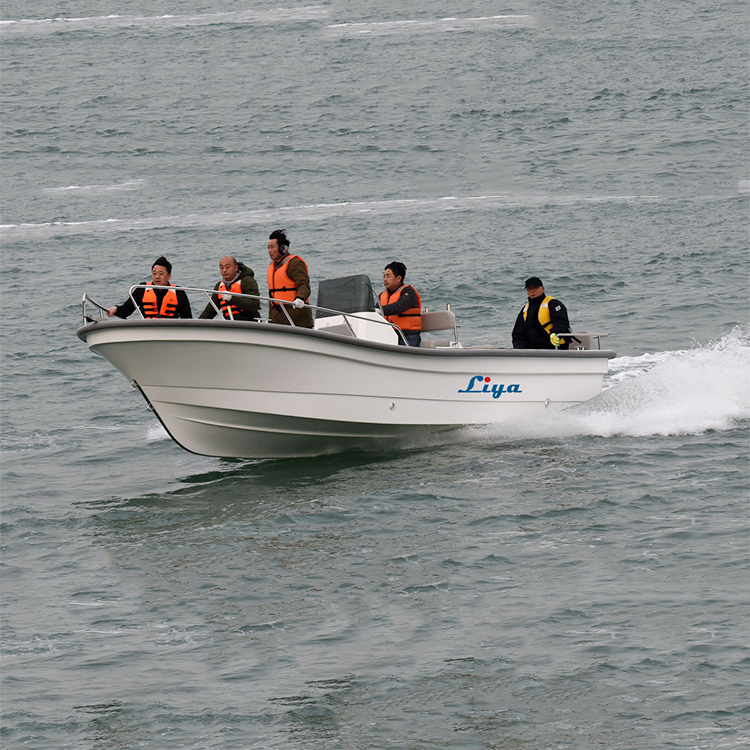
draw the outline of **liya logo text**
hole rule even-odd
[[[471,378],[466,389],[459,389],[457,393],[486,393],[491,394],[492,398],[498,399],[504,393],[521,393],[520,384],[492,384],[489,376],[476,375]]]

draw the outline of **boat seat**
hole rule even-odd
[[[608,334],[592,333],[585,331],[575,331],[570,334],[576,338],[577,340],[570,340],[570,350],[601,350],[601,339]]]
[[[448,339],[422,339],[420,346],[420,348],[450,348],[452,342]]]
[[[423,312],[421,316],[422,320],[422,332],[442,330],[454,330],[456,326],[456,322],[455,314],[449,310],[435,311]]]
[[[593,338],[590,334],[576,333],[575,338],[579,340],[571,340],[570,342],[569,349],[574,350],[589,350],[593,348]]]
[[[458,344],[456,320],[455,315],[449,308],[445,310],[433,311],[424,310],[421,315],[422,328],[421,332],[424,333],[436,331],[445,331],[449,330],[453,332],[453,341],[446,339],[432,339],[423,337],[420,346],[422,348],[449,348]]]

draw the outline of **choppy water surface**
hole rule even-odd
[[[2,745],[12,747],[109,749],[150,748],[743,748],[750,744],[747,645],[749,364],[748,265],[747,51],[741,2],[620,5],[545,2],[377,3],[144,4],[133,0],[115,7],[102,2],[4,4],[0,35],[3,74],[2,267],[3,300]],[[453,304],[465,343],[509,345],[512,323],[523,302],[522,279],[535,273],[568,305],[574,325],[608,333],[607,345],[617,351],[601,397],[567,412],[495,428],[472,428],[384,454],[346,454],[311,460],[224,461],[187,454],[171,442],[132,388],[76,338],[82,292],[116,304],[162,252],[174,262],[174,282],[198,286],[215,282],[218,257],[231,252],[264,276],[267,233],[283,225],[310,266],[313,280],[364,271],[377,283],[384,263],[401,258],[427,305]]]

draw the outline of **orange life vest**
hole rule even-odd
[[[269,290],[269,296],[275,299],[281,300],[289,302],[293,302],[296,297],[297,288],[294,282],[287,273],[288,262],[295,258],[299,258],[304,264],[307,272],[307,265],[303,259],[296,255],[289,255],[277,269],[273,260],[269,265],[267,271],[267,279]]]
[[[223,298],[219,297],[219,301],[224,318],[230,319],[228,309],[231,309],[232,316],[235,318],[242,313],[241,309],[230,303],[227,303]],[[242,293],[240,280],[238,279],[227,289],[225,282],[223,280],[219,283],[218,290],[220,294],[224,292],[231,294],[240,294]]]
[[[416,307],[410,308],[398,314],[386,316],[387,321],[398,326],[403,330],[418,331],[422,331],[421,310],[421,298],[418,292],[412,287],[416,295],[418,303]],[[389,293],[387,289],[380,294],[380,302],[381,306],[393,304],[399,300],[402,292],[408,285],[401,285],[394,293]]]
[[[170,284],[170,289],[166,291],[162,301],[160,310],[158,306],[156,293],[153,287],[153,282],[148,282],[147,287],[144,291],[142,303],[145,318],[165,318],[176,317],[178,305],[178,299],[176,294],[174,285]]]

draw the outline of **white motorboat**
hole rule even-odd
[[[535,417],[583,402],[600,394],[609,359],[616,353],[599,349],[601,334],[574,332],[573,348],[566,350],[523,350],[460,346],[454,314],[450,309],[423,313],[423,342],[420,348],[398,345],[399,332],[375,309],[366,275],[321,283],[314,329],[258,322],[212,319],[109,319],[88,314],[91,306],[104,309],[84,294],[84,324],[76,333],[92,350],[107,359],[138,388],[171,437],[186,450],[202,455],[246,458],[311,456],[354,449],[378,449],[426,439],[436,431]],[[336,297],[343,283],[368,289],[364,303],[343,295],[341,305],[324,292],[328,287]],[[429,339],[433,331],[450,332],[451,339]],[[210,297],[213,290],[184,288]]]

